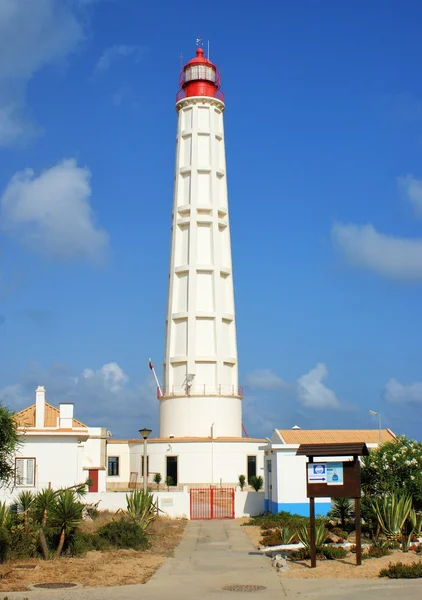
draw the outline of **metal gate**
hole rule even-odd
[[[234,506],[235,490],[232,488],[192,488],[190,491],[190,517],[192,520],[211,519],[234,519]]]

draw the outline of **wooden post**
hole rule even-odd
[[[360,503],[360,498],[355,498],[355,510],[356,532],[356,565],[359,566],[361,565],[361,526]]]
[[[310,496],[310,532],[311,554],[311,568],[316,568],[316,556],[315,521],[315,498]],[[309,463],[313,463],[313,458],[311,455],[309,458]]]
[[[310,531],[311,553],[311,568],[316,568],[316,551],[315,518],[315,498],[311,496],[310,501]]]

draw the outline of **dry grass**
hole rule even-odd
[[[69,558],[63,557],[57,560],[45,561],[38,559],[30,559],[15,561],[0,566],[0,592],[26,591],[29,583],[71,582],[78,583],[86,587],[103,587],[145,583],[161,565],[167,556],[171,556],[175,547],[179,544],[186,524],[185,520],[160,517],[152,523],[148,530],[151,547],[145,551],[121,550],[113,550],[102,552],[89,552],[82,558]],[[86,532],[93,532],[117,516],[113,513],[102,514],[94,521],[85,521],[80,529]],[[16,565],[37,565],[36,569],[27,570],[15,569]]]

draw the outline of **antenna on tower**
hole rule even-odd
[[[210,60],[210,42],[208,39],[207,55],[207,59]]]
[[[186,394],[189,395],[193,380],[195,376],[195,374],[186,374],[186,376],[185,380],[183,384],[184,385],[186,390]]]
[[[203,40],[200,36],[199,38],[196,38],[196,45],[199,46],[203,46]]]

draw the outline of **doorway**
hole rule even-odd
[[[177,486],[178,484],[178,457],[176,456],[167,456],[166,459],[166,475],[167,477],[171,477],[172,481],[172,485]]]

